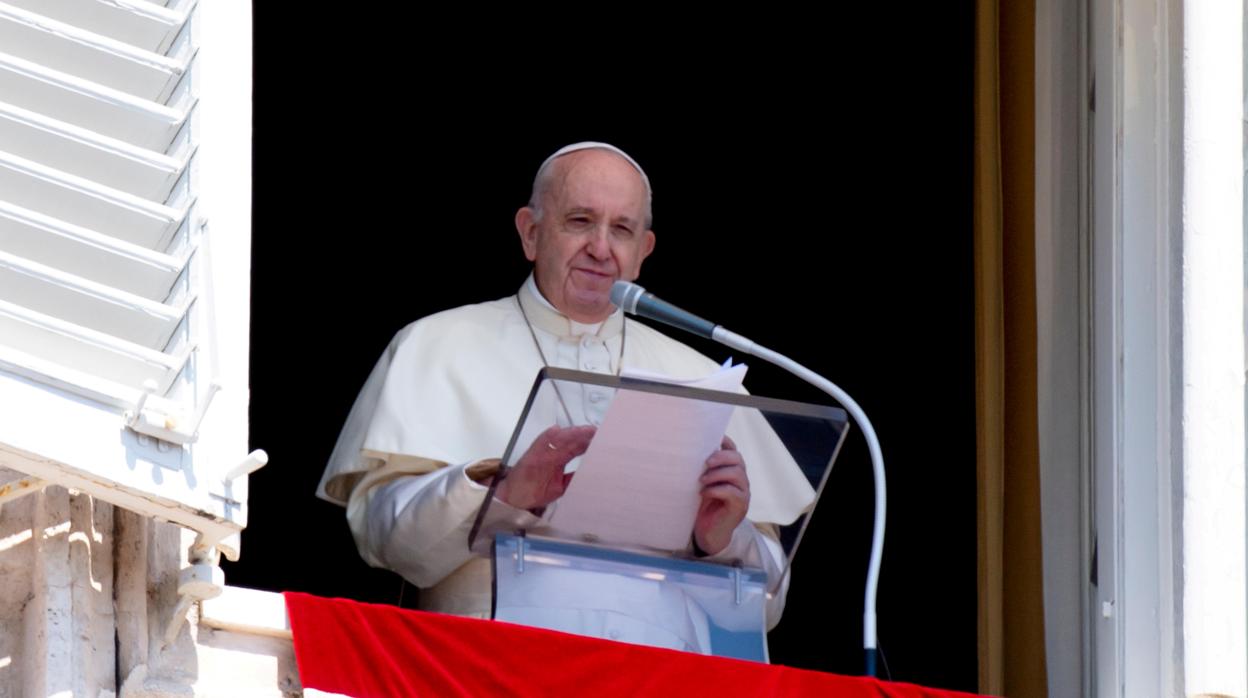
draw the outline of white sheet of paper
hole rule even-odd
[[[707,458],[719,448],[735,406],[622,389],[618,391],[564,495],[558,500],[550,519],[551,526],[567,533],[589,534],[604,542],[667,550],[680,550],[688,547],[699,503],[700,479]],[[733,393],[741,387],[747,368],[744,363],[730,368],[726,366],[702,380],[680,381],[651,373],[625,372],[623,376]]]

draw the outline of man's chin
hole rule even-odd
[[[610,291],[615,280],[613,276],[600,275],[596,276],[584,275],[582,279],[577,279],[570,287],[571,295],[579,303],[586,303],[609,302]]]
[[[596,322],[603,319],[614,311],[614,306],[610,303],[609,286],[606,290],[593,292],[579,291],[572,294],[568,300],[572,300],[569,316],[582,322]],[[593,318],[588,320],[580,318]]]

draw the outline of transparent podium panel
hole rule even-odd
[[[767,662],[765,613],[766,575],[759,570],[674,558],[665,558],[538,537],[498,534],[494,546],[495,585],[494,619],[630,643]]]
[[[576,564],[525,565],[543,570],[535,576],[513,575],[515,565],[495,564],[496,610],[519,623],[537,616],[516,598],[542,598],[546,618],[576,616],[575,623],[588,624],[580,610],[593,604],[585,596],[597,593],[611,603],[595,607],[632,609],[611,622],[659,614],[668,621],[651,623],[656,638],[664,634],[673,608],[684,607],[682,643],[689,649],[720,654],[721,644],[704,639],[712,632],[739,633],[739,619],[753,618],[750,632],[762,637],[770,619],[736,607],[736,581],[729,595],[725,580],[758,574],[765,596],[784,595],[788,587],[787,574],[849,426],[843,409],[749,395],[741,387],[742,366],[694,383],[673,383],[655,376],[621,377],[546,367],[538,375],[468,538],[471,550],[482,557],[517,556],[515,548],[495,548],[496,535],[524,536],[528,547],[540,540],[567,555],[541,559],[571,561],[573,549],[584,553]],[[715,499],[703,489],[703,475],[715,478],[730,472],[736,500],[748,488],[748,511],[725,549],[705,551],[694,548],[694,531],[700,519],[705,529],[717,517]],[[593,569],[593,581],[574,584],[560,576],[560,570],[586,574],[583,563]],[[638,580],[667,581],[676,569],[682,583],[652,584],[647,592]],[[698,586],[692,594],[689,579],[722,581]],[[759,658],[757,649],[724,654]],[[537,595],[541,580],[551,581],[551,589]],[[610,632],[604,619],[594,631]],[[606,583],[625,578],[638,584]],[[690,631],[699,642],[687,642]]]

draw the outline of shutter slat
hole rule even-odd
[[[186,264],[184,259],[151,250],[0,201],[0,249],[29,260],[57,268],[71,274],[155,301],[165,300]]]
[[[9,0],[10,3],[25,9],[146,50],[162,54],[166,51],[187,19],[189,7],[179,11],[141,0]]]
[[[61,71],[54,70],[6,53],[0,53],[0,93],[8,103],[147,149],[162,152],[166,150],[185,120],[188,112],[137,97]]]
[[[166,200],[174,184],[185,169],[187,161],[142,148],[33,112],[0,101],[0,150],[41,163],[50,167],[159,203]]]
[[[70,372],[90,374],[133,390],[141,390],[145,380],[155,380],[161,392],[167,389],[185,363],[188,354],[185,349],[175,356],[155,351],[36,312],[6,301],[0,301],[0,332],[6,339],[0,347],[13,360],[29,357],[36,359],[28,368],[42,372],[58,366],[65,370],[49,371],[63,376]]]
[[[146,50],[0,2],[0,43],[6,53],[145,99],[162,102],[187,68],[185,62]]]
[[[0,252],[0,297],[22,307],[152,349],[163,349],[189,307],[189,299],[181,301],[179,306],[166,305],[36,263],[6,252]]]
[[[179,209],[159,204],[40,164],[5,152],[0,152],[0,200],[151,249],[160,251],[185,219],[190,207]]]

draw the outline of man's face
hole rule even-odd
[[[567,154],[555,162],[551,183],[543,199],[541,221],[536,220],[533,209],[524,207],[516,214],[516,224],[526,256],[534,264],[537,283],[544,297],[561,312],[577,322],[592,323],[604,320],[614,309],[609,300],[610,289],[616,279],[634,280],[639,276],[642,261],[654,250],[654,233],[645,227],[645,189],[639,173],[628,162],[608,151],[592,149]]]

